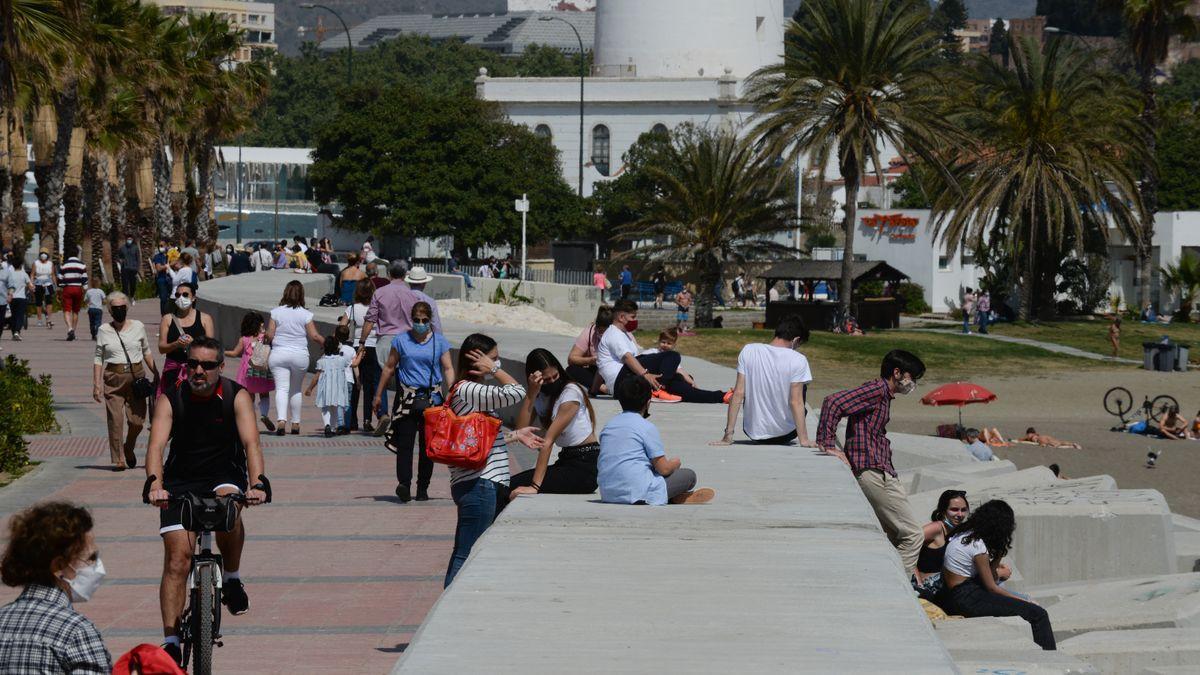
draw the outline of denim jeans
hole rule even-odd
[[[92,308],[87,309],[88,314],[90,334],[93,340],[97,338],[98,330],[102,324],[103,316],[103,310]]]
[[[477,478],[451,484],[451,494],[457,506],[457,520],[454,549],[449,563],[444,582],[444,587],[448,587],[467,559],[475,543],[491,525],[499,511],[498,505],[501,499],[507,501],[509,489],[505,486],[490,480]]]
[[[1033,639],[1043,650],[1056,650],[1056,643],[1048,614],[1045,609],[1035,604],[992,593],[983,587],[976,579],[972,578],[962,583],[948,592],[950,610],[967,617],[996,616],[1019,616],[1030,623]]]
[[[364,426],[371,423],[374,413],[371,407],[378,386],[382,371],[372,350],[369,350],[360,362],[359,368],[358,387],[360,391],[352,402],[352,407],[362,398],[362,422]],[[388,392],[385,388],[381,402],[382,410],[388,411]]]

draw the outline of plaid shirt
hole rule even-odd
[[[111,673],[112,660],[98,630],[88,619],[74,610],[66,593],[58,588],[31,583],[14,602],[0,608],[0,673],[7,675],[21,675]]]
[[[845,443],[843,449],[855,476],[867,470],[876,469],[895,477],[890,444],[886,436],[886,426],[890,418],[890,404],[894,396],[883,379],[875,379],[856,388],[837,392],[826,397],[822,405],[816,440],[817,445],[823,448],[835,448],[837,428],[842,418],[848,418]]]

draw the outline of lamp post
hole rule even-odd
[[[327,6],[321,4],[309,3],[301,3],[299,6],[304,9],[323,9],[334,15],[343,27],[347,41],[347,64],[348,84],[352,83],[353,78],[352,71],[352,55],[353,49],[348,27],[346,23],[338,12]]]
[[[1095,47],[1086,37],[1068,29],[1052,26],[1045,26],[1042,32],[1057,35],[1070,35],[1081,41],[1087,48],[1092,49]]]
[[[579,146],[578,169],[578,195],[581,200],[583,196],[584,136],[584,92],[585,70],[585,54],[582,39],[576,27],[570,22],[560,17],[542,15],[538,21],[560,21],[569,26],[574,33],[579,43],[580,69],[579,124]]]

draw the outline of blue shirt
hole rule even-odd
[[[598,461],[598,483],[602,501],[609,503],[634,504],[640,501],[650,505],[665,505],[667,501],[666,483],[664,478],[654,472],[651,461],[665,454],[660,434],[656,426],[635,412],[623,412],[609,421],[600,434],[600,453]]]
[[[975,442],[968,444],[967,448],[972,455],[981,461],[990,461],[994,459],[994,454],[989,446],[976,439]]]
[[[391,349],[399,354],[399,362],[396,373],[397,382],[410,387],[425,388],[436,387],[442,383],[443,376],[440,364],[441,356],[450,350],[450,345],[443,335],[436,333],[424,343],[417,343],[409,331],[394,336]]]
[[[633,276],[630,270],[623,270],[620,277],[622,285],[633,285]]]

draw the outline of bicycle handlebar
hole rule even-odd
[[[269,479],[264,474],[260,474],[258,479],[262,486],[262,490],[266,496],[263,503],[271,503],[273,494]],[[142,495],[143,503],[150,504],[149,494],[153,483],[157,479],[157,475],[151,475],[146,478],[143,486]],[[224,496],[229,498],[233,501],[244,503],[246,502],[246,496],[242,493],[232,493]],[[169,496],[167,502],[172,503],[182,500],[182,496]]]

